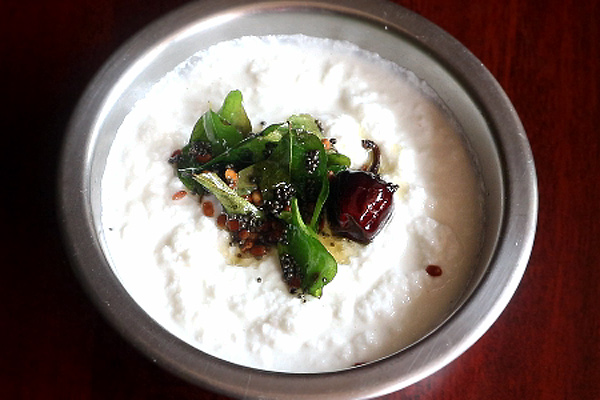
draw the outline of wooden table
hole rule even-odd
[[[402,0],[398,3],[425,16],[461,41],[490,69],[511,98],[525,125],[536,161],[540,192],[539,228],[529,267],[512,302],[485,336],[456,361],[429,378],[383,399],[600,399],[600,212],[599,148],[600,122],[600,8],[597,1],[553,0],[542,2],[527,0],[460,1]],[[2,253],[3,278],[0,293],[2,329],[0,399],[222,399],[226,398],[195,387],[158,368],[127,343],[99,316],[74,278],[59,239],[55,207],[55,172],[60,144],[69,115],[89,80],[114,50],[140,28],[186,1],[180,0],[65,0],[61,1],[7,0],[0,1],[0,54],[3,140]]]

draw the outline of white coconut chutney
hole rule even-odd
[[[150,89],[131,111],[119,129],[108,158],[102,184],[102,219],[108,252],[114,271],[133,298],[148,314],[176,336],[207,353],[238,364],[276,371],[314,372],[338,370],[387,356],[423,337],[446,317],[466,286],[476,261],[482,232],[481,188],[472,160],[455,125],[426,84],[412,73],[348,43],[300,36],[251,37],[220,43],[191,57]],[[394,216],[370,245],[347,245],[343,257],[338,256],[338,273],[319,299],[307,296],[305,301],[291,294],[284,282],[275,251],[263,259],[240,266],[232,262],[227,232],[216,227],[215,218],[205,217],[195,195],[174,201],[171,196],[184,188],[167,161],[172,152],[187,143],[194,123],[210,107],[218,109],[230,89],[243,92],[245,108],[256,132],[262,128],[261,122],[282,122],[292,114],[309,113],[322,122],[327,137],[336,137],[338,150],[352,158],[354,168],[363,164],[369,155],[361,146],[361,139],[372,139],[382,148],[382,177],[401,186],[395,195]],[[442,276],[432,277],[425,270],[430,263],[442,267]]]

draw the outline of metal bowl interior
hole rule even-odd
[[[525,270],[533,242],[537,216],[537,184],[532,156],[523,127],[509,100],[493,77],[473,55],[452,37],[425,19],[392,3],[381,1],[264,1],[250,4],[239,0],[209,1],[190,4],[164,17],[131,39],[107,63],[90,84],[73,115],[64,144],[59,182],[60,204],[66,242],[72,256],[76,272],[101,311],[125,337],[154,361],[187,380],[214,390],[243,398],[336,399],[373,397],[401,389],[435,372],[453,360],[479,339],[498,317],[513,295]],[[176,66],[198,51],[218,42],[246,35],[291,34],[296,33],[349,41],[413,71],[438,93],[460,125],[478,166],[486,190],[485,217],[485,237],[480,259],[470,284],[453,313],[426,337],[404,350],[379,361],[343,371],[315,374],[292,374],[257,370],[232,364],[205,354],[171,335],[153,320],[129,297],[112,268],[104,242],[101,223],[100,184],[110,146],[122,121],[137,100],[143,98],[148,89]]]

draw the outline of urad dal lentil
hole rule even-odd
[[[102,183],[103,227],[109,254],[115,272],[135,301],[152,317],[179,338],[208,353],[235,363],[270,370],[298,372],[332,371],[375,360],[402,349],[430,331],[449,313],[468,281],[478,253],[482,224],[480,185],[471,160],[459,133],[431,90],[412,73],[348,43],[302,36],[244,37],[216,45],[191,57],[150,89],[145,98],[136,104],[119,129],[108,159]],[[175,195],[184,189],[167,160],[172,152],[187,142],[194,123],[210,106],[217,109],[225,95],[232,89],[240,90],[255,132],[261,130],[266,122],[281,122],[292,114],[309,113],[321,121],[327,137],[334,138],[337,150],[351,158],[356,169],[365,163],[368,155],[361,145],[361,139],[371,139],[382,148],[382,177],[401,186],[395,195],[394,215],[381,233],[367,247],[341,240],[325,242],[338,261],[338,273],[319,298],[292,296],[281,276],[281,268],[274,251],[259,259],[236,260],[237,248],[228,245],[228,233],[217,225],[220,210],[214,198],[214,217],[207,217],[196,195]],[[430,266],[440,267],[432,275]]]

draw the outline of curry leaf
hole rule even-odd
[[[334,278],[337,272],[337,264],[334,257],[327,250],[319,240],[315,232],[305,225],[300,214],[297,198],[293,198],[290,212],[282,213],[282,218],[287,222],[288,226],[286,230],[286,241],[282,243],[278,244],[278,252],[280,256],[287,254],[291,256],[294,260],[299,269],[302,276],[302,287],[303,291],[317,297],[321,297],[323,288],[327,284]]]
[[[242,104],[242,96],[240,91],[231,91],[225,99],[221,108],[218,113],[210,110],[203,114],[196,123],[192,131],[190,139],[190,143],[200,141],[207,142],[211,145],[213,157],[220,154],[234,146],[242,140],[250,133],[251,129],[250,123]]]
[[[236,145],[199,167],[205,169],[209,169],[231,164],[237,169],[244,168],[263,160],[268,155],[267,150],[270,145],[274,145],[281,140],[283,130],[278,125],[271,127],[255,136],[250,136],[240,142]]]
[[[337,173],[348,168],[351,164],[350,158],[336,151],[328,151],[327,167],[331,172]]]
[[[231,125],[221,118],[221,116],[211,110],[203,115],[203,124],[206,140],[211,144],[213,157],[214,156],[218,155],[238,144],[243,139],[243,135],[232,125]]]
[[[324,205],[329,195],[329,188],[330,190],[329,179],[326,177],[324,177],[319,195],[316,201],[313,212],[310,222],[310,228],[316,231],[319,220],[320,215]]]
[[[205,173],[193,175],[193,179],[199,183],[216,197],[227,212],[231,214],[251,214],[259,218],[264,216],[261,210],[259,210],[256,206],[239,195],[232,189],[214,172],[205,172]]]
[[[291,129],[308,133],[315,135],[320,139],[322,138],[322,134],[318,124],[316,120],[312,116],[308,114],[301,114],[297,115],[293,115],[288,118],[288,120]]]
[[[222,118],[237,129],[244,136],[248,135],[251,131],[251,124],[242,103],[243,99],[241,92],[238,90],[232,90],[226,97],[221,108],[218,113]]]

